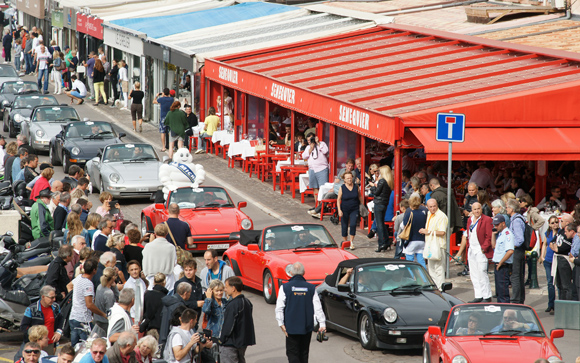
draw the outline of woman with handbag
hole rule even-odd
[[[400,235],[401,240],[403,240],[403,252],[405,255],[405,259],[411,261],[416,261],[426,268],[425,259],[424,261],[423,253],[425,245],[425,236],[418,231],[425,228],[427,219],[428,209],[421,204],[421,197],[414,195],[409,198],[409,209],[406,210],[403,220],[405,227]]]
[[[356,226],[358,221],[359,211],[359,205],[364,204],[362,195],[359,191],[357,186],[354,182],[354,177],[352,172],[346,171],[343,175],[344,184],[340,187],[337,199],[337,207],[338,213],[341,218],[342,236],[344,241],[348,241],[348,229],[350,224],[350,249],[354,251],[354,237],[356,234]]]
[[[375,252],[385,251],[391,244],[388,240],[389,234],[388,229],[384,223],[385,213],[387,209],[394,184],[393,174],[389,166],[386,165],[379,168],[380,175],[379,179],[374,183],[370,182],[371,187],[370,190],[374,197],[373,201],[374,205],[375,220],[378,236],[378,247]]]
[[[66,63],[62,54],[62,53],[57,50],[53,51],[53,70],[52,74],[53,74],[54,85],[55,87],[54,94],[62,94],[62,71],[66,69]]]

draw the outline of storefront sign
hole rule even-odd
[[[30,15],[39,19],[45,19],[45,4],[44,0],[17,0],[17,8],[18,10]]]
[[[99,39],[103,39],[103,28],[102,26],[103,20],[86,14],[79,13],[77,16],[77,20],[76,25],[77,31],[84,33]]]
[[[273,82],[272,78],[227,65],[210,59],[206,59],[205,66],[205,74],[207,78],[218,83],[281,105],[306,115],[314,117],[365,136],[393,145],[395,141],[395,132],[398,120],[375,111],[358,107],[328,96],[281,82]]]
[[[105,44],[112,47],[123,51],[132,54],[141,56],[144,52],[144,47],[142,39],[117,30],[106,27],[104,29],[104,37],[103,39]]]
[[[54,27],[61,28],[61,30],[64,26],[64,16],[62,11],[58,10],[54,10],[51,14],[51,18],[52,26]]]
[[[76,10],[72,8],[68,7],[63,7],[63,15],[64,27],[69,29],[76,30]]]

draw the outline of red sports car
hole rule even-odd
[[[266,302],[273,304],[276,300],[276,295],[281,285],[290,279],[290,269],[293,263],[300,262],[305,266],[305,279],[312,284],[318,285],[324,281],[326,275],[333,273],[338,263],[344,260],[358,258],[343,249],[350,245],[348,241],[339,247],[324,226],[315,224],[288,224],[271,226],[259,231],[240,231],[240,243],[229,248],[223,255],[223,260],[232,267],[236,275],[240,277],[247,286],[263,291]]]
[[[463,363],[496,362],[532,362],[539,358],[544,358],[551,362],[561,360],[561,356],[553,341],[556,338],[563,337],[564,333],[563,329],[555,329],[547,336],[534,309],[525,305],[484,303],[456,305],[450,310],[443,333],[440,326],[431,326],[425,334],[424,339],[423,362]]]
[[[195,190],[189,187],[180,188],[169,193],[167,200],[162,203],[156,203],[143,209],[141,215],[141,227],[142,233],[152,232],[157,224],[165,222],[168,218],[167,208],[172,203],[177,203],[180,207],[180,219],[187,222],[190,226],[194,244],[185,249],[203,251],[210,249],[225,250],[232,245],[237,243],[237,239],[230,239],[230,233],[253,229],[253,221],[240,209],[246,206],[247,202],[239,202],[236,207],[227,192],[224,188],[211,186],[201,186]]]

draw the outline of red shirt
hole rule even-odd
[[[49,343],[52,339],[54,334],[54,330],[55,320],[53,310],[51,306],[45,308],[41,303],[40,306],[41,304],[42,313],[44,317],[45,326],[47,327],[48,331],[48,335]]]

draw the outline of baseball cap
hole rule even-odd
[[[493,225],[498,225],[503,222],[505,222],[505,219],[503,215],[497,214],[493,219]]]
[[[267,232],[265,236],[265,239],[270,239],[275,238],[275,233],[273,232]]]
[[[170,90],[170,96],[174,97],[176,94],[175,90]]]

